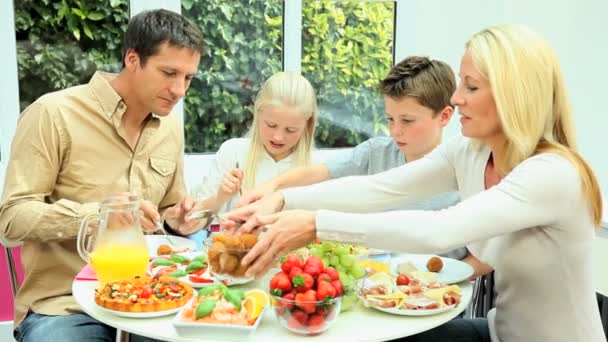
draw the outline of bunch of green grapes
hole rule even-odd
[[[344,288],[344,293],[342,301],[342,311],[348,310],[357,301],[356,288],[358,279],[364,277],[366,273],[365,269],[359,264],[358,256],[363,249],[348,244],[333,242],[321,242],[319,243],[314,243],[309,246],[310,254],[319,257],[323,262],[326,267],[333,267],[339,272],[341,281]]]

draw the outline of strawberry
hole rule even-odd
[[[316,314],[312,314],[308,319],[308,324],[309,332],[313,333],[317,333],[322,331],[325,325],[325,319],[322,315]]]
[[[329,298],[333,298],[336,296],[337,292],[335,288],[333,287],[331,283],[327,282],[322,282],[318,284],[317,291],[317,300],[322,301],[329,297]]]
[[[317,301],[316,291],[312,290],[308,290],[303,293],[297,293],[295,297],[297,307],[301,308],[304,312],[309,313],[314,313],[316,309],[316,305],[317,304],[313,303]]]
[[[308,318],[308,314],[304,312],[299,310],[294,310],[296,311],[293,311],[288,319],[288,325],[293,328],[300,328],[303,326],[307,325]]]
[[[317,265],[310,264],[306,264],[304,267],[303,271],[308,274],[312,276],[316,276],[320,274],[322,272],[322,268],[321,268]]]
[[[326,317],[329,313],[328,305],[319,305],[317,308],[315,313],[322,316]]]
[[[310,265],[316,265],[322,272],[324,268],[324,265],[321,259],[315,256],[310,255],[306,261],[306,265],[303,266]]]
[[[338,271],[335,268],[331,267],[327,267],[329,268],[325,268],[323,272],[330,276],[330,277],[332,281],[337,280],[339,280],[339,275]]]
[[[294,254],[290,254],[286,256],[286,260],[282,263],[281,268],[286,274],[290,274],[290,272],[293,267],[297,267],[302,268],[303,264],[300,258]]]
[[[340,280],[335,280],[331,282],[332,287],[334,287],[336,291],[336,296],[341,296],[344,292],[343,285]]]
[[[299,274],[303,273],[303,272],[302,268],[297,266],[293,266],[290,271],[289,273],[289,277],[293,282],[293,278]]]
[[[290,292],[284,295],[283,294],[283,298],[287,300],[283,302],[283,304],[288,310],[292,310],[294,305],[293,303],[295,300],[296,293],[294,292]]]
[[[309,274],[305,273],[301,273],[293,278],[292,280],[293,288],[294,286],[296,292],[305,292],[308,290],[312,289],[314,285],[314,278]]]
[[[282,272],[278,272],[280,273],[275,274],[270,281],[270,289],[272,293],[279,296],[292,290],[292,285],[288,275]]]
[[[319,274],[317,278],[317,286],[322,282],[331,282],[332,280],[330,276],[327,273],[323,272],[324,273]]]

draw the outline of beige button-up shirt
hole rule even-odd
[[[109,82],[115,75],[96,72],[89,83],[45,95],[28,107],[20,116],[14,140],[0,207],[0,233],[7,240],[23,241],[22,255],[25,277],[24,282],[17,294],[15,304],[15,326],[19,325],[29,310],[42,314],[59,315],[81,311],[71,295],[71,284],[75,276],[86,263],[77,254],[76,239],[80,223],[84,216],[98,211],[100,201],[111,195],[122,192],[136,192],[162,209],[179,202],[185,194],[183,175],[183,160],[184,142],[182,125],[176,115],[161,117],[150,114],[134,150],[127,144],[125,127],[120,122],[127,107]]]

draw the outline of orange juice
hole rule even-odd
[[[90,255],[91,265],[101,284],[111,281],[130,279],[136,276],[144,276],[149,260],[149,255],[147,247],[143,246],[120,244],[106,244],[97,247]]]

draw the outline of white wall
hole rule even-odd
[[[422,53],[444,60],[457,70],[465,41],[474,33],[485,27],[502,23],[515,23],[524,24],[539,32],[547,38],[555,49],[562,63],[569,92],[575,112],[579,148],[584,157],[590,162],[600,180],[604,198],[608,198],[608,160],[605,150],[608,145],[608,111],[603,103],[604,99],[608,98],[608,31],[605,27],[605,18],[608,14],[608,0],[556,1],[554,0],[462,0],[456,1],[434,0],[407,0],[407,7],[411,13],[405,30],[410,34],[397,38],[408,40],[404,48],[408,54],[418,54]],[[458,134],[460,127],[458,120],[453,120],[447,131],[447,135]]]

